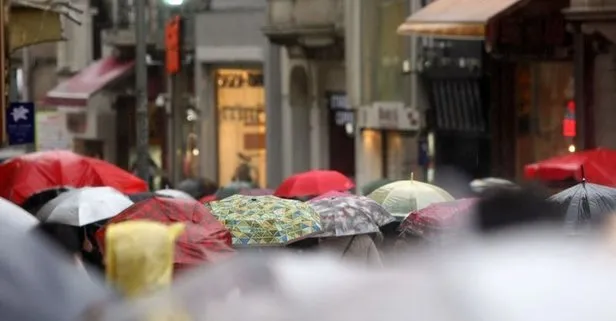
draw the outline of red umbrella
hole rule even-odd
[[[200,199],[199,200],[200,203],[207,203],[218,200],[217,199],[215,194],[211,194],[213,195],[208,195],[203,197]]]
[[[288,198],[295,197],[312,196],[321,195],[333,191],[347,191],[351,189],[356,185],[347,177],[339,172],[330,170],[313,170],[307,172],[296,174],[288,178],[278,187],[274,193],[275,196]]]
[[[194,200],[168,198],[164,197],[154,197],[149,199],[136,203],[113,218],[108,224],[132,220],[149,220],[169,224],[179,222],[185,223],[185,231],[178,239],[176,243],[175,260],[176,267],[188,267],[214,261],[233,253],[231,246],[232,237],[229,231],[209,212],[205,206]],[[96,232],[97,241],[103,252],[105,227]]]
[[[110,163],[97,159],[83,156],[67,151],[48,151],[32,153],[13,158],[0,165],[0,175],[2,179],[0,183],[0,196],[19,204],[35,193],[60,186],[80,187],[93,186],[110,186],[126,194],[148,191],[146,182],[126,171]]]
[[[417,211],[411,212],[401,224],[400,231],[408,231],[414,234],[426,236],[436,233],[442,230],[458,226],[461,218],[471,213],[478,200],[474,198],[462,199],[449,202],[436,203]]]
[[[555,157],[525,166],[525,177],[529,179],[537,179],[545,181],[561,181],[571,179],[581,182],[583,178],[592,183],[614,187],[616,187],[616,151],[600,148],[596,149],[583,151]]]

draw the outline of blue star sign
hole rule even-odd
[[[9,145],[14,145],[33,144],[35,140],[35,107],[33,102],[12,102],[6,110],[5,120],[6,118],[6,129]]]

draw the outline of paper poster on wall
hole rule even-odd
[[[63,150],[73,150],[73,137],[66,127],[66,114],[58,111],[36,111],[36,150],[41,151],[62,149]]]

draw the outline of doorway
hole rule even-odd
[[[328,113],[329,143],[329,159],[330,169],[338,171],[349,177],[355,177],[355,125],[354,114],[347,104],[346,93],[342,92],[327,92],[326,94]]]

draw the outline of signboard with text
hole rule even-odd
[[[6,120],[6,132],[9,145],[18,145],[33,144],[35,141],[35,107],[33,102],[12,102],[6,110],[5,118]]]

